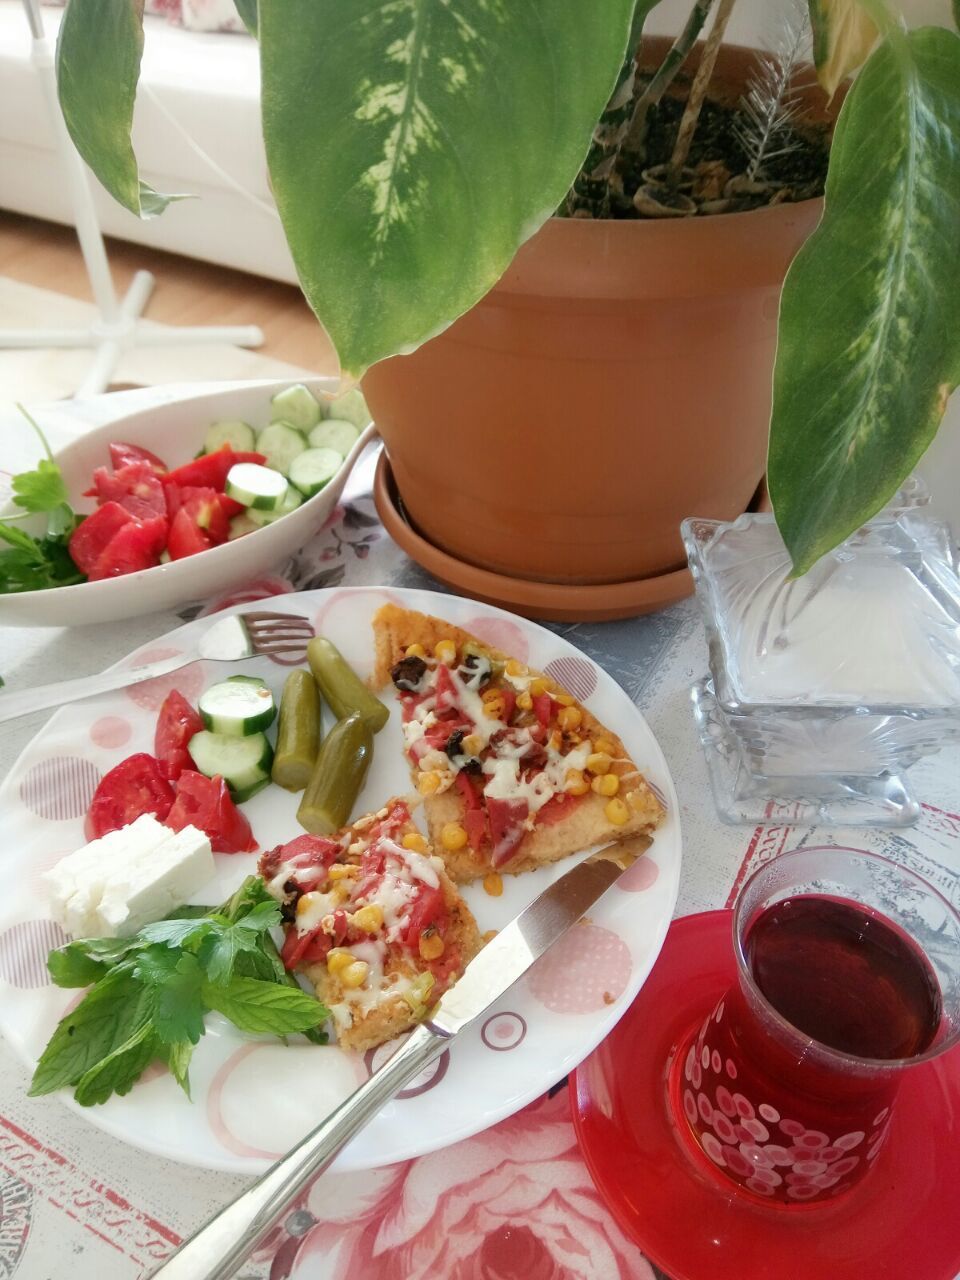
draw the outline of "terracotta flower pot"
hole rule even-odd
[[[406,515],[426,539],[467,563],[526,580],[588,584],[623,582],[669,572],[684,563],[678,524],[690,514],[730,520],[745,510],[764,472],[780,287],[790,261],[819,218],[821,200],[742,213],[651,221],[600,221],[552,218],[521,249],[498,285],[452,326],[412,354],[378,363],[364,378],[363,390],[384,439]],[[738,91],[755,54],[733,48],[724,52],[720,75]]]

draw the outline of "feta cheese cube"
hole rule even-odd
[[[94,841],[64,859],[43,877],[49,890],[53,917],[74,937],[129,936],[147,924],[165,917],[214,877],[215,869],[209,838],[191,825],[176,833],[156,821],[152,815],[144,815],[128,826]]]

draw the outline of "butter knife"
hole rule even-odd
[[[398,1092],[446,1049],[463,1029],[479,1017],[523,975],[537,959],[590,909],[649,845],[649,838],[642,836],[604,847],[579,863],[541,893],[474,958],[456,984],[443,996],[430,1019],[420,1024],[384,1065],[293,1149],[208,1222],[153,1273],[153,1280],[228,1280],[305,1186],[331,1164],[336,1155],[375,1115]]]

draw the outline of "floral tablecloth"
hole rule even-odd
[[[596,1194],[575,1144],[566,1083],[559,1080],[553,1090],[505,1122],[449,1149],[377,1171],[321,1176],[239,1274],[249,1280],[649,1280],[657,1273],[616,1226]],[[26,1280],[125,1280],[147,1275],[179,1242],[246,1184],[242,1177],[185,1167],[129,1148],[67,1111],[53,1098],[27,1099],[28,1073],[0,1043],[0,1276]],[[705,668],[705,650],[694,604],[688,600],[656,615],[619,623],[560,625],[555,628],[606,668],[644,711],[666,755],[679,793],[684,837],[684,865],[677,915],[728,905],[748,871],[786,848],[818,844],[850,845],[885,852],[925,875],[955,902],[960,901],[960,752],[953,749],[917,767],[913,776],[926,804],[918,826],[903,832],[851,829],[731,828],[717,822],[690,711],[689,687]],[[240,600],[323,586],[375,584],[439,587],[394,545],[381,527],[370,496],[375,450],[362,460],[329,524],[293,559],[243,591],[181,611],[76,631],[0,629],[0,671],[11,690],[98,670],[186,619]],[[176,394],[176,389],[150,389],[35,410],[56,446],[92,425]],[[0,405],[4,469],[16,470],[34,461],[11,407]],[[45,718],[40,715],[5,725],[0,740],[0,774],[5,774]],[[15,968],[14,940],[0,936],[0,993]]]

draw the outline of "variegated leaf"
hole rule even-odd
[[[258,25],[257,0],[234,0],[234,5],[240,17],[250,34],[257,36]]]
[[[70,0],[61,24],[57,48],[57,70],[59,97],[65,121],[76,148],[106,189],[123,206],[141,218],[155,217],[172,201],[186,197],[158,193],[140,179],[130,136],[143,44],[143,0]]]
[[[337,347],[344,371],[357,377],[371,362],[422,343],[462,314],[497,281],[519,246],[558,207],[580,165],[623,62],[635,4],[628,0],[349,0],[259,0],[264,132],[273,190],[305,294]]]
[[[927,27],[907,34],[894,29],[870,58],[846,98],[835,132],[822,222],[795,259],[783,288],[768,469],[769,486],[778,524],[800,574],[882,508],[910,472],[936,433],[951,392],[960,380],[960,36],[944,28]]]
[[[878,30],[862,0],[809,0],[809,8],[814,40],[814,56],[819,82],[831,97],[840,84],[863,64],[877,40]]]

